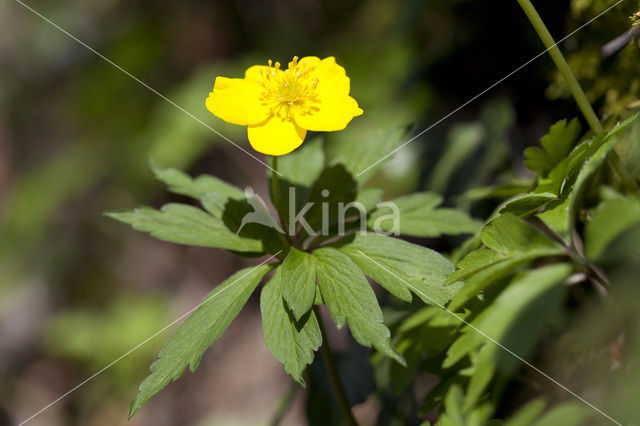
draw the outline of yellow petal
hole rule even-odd
[[[245,79],[254,81],[258,83],[263,83],[268,72],[274,73],[279,77],[283,73],[283,69],[277,69],[274,67],[269,68],[268,66],[259,65],[255,65],[248,68],[245,72]]]
[[[318,102],[311,103],[311,107],[304,108],[297,110],[294,119],[299,126],[307,130],[316,131],[336,131],[344,129],[353,118],[362,114],[364,112],[358,106],[357,102],[352,97],[344,95],[330,96],[317,95]]]
[[[300,59],[299,58],[298,64],[304,65],[308,68],[311,67],[317,67],[321,62],[320,58],[319,58],[315,56],[307,56]]]
[[[329,57],[322,60],[316,67],[314,75],[318,80],[317,92],[324,95],[348,95],[350,90],[350,80],[346,75],[345,69],[341,66],[337,64],[334,57]]]
[[[268,107],[264,105],[260,99],[264,89],[259,85],[253,81],[240,79],[231,79],[223,77],[217,77],[215,83],[213,91],[206,100],[206,106],[208,110],[218,117],[229,123],[244,125],[258,124],[264,121],[268,118],[270,111]]]
[[[272,116],[267,122],[261,125],[248,127],[248,137],[253,149],[264,154],[278,156],[287,154],[299,147],[302,143],[306,135],[306,131],[298,126],[293,120],[276,116]]]

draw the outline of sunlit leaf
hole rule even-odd
[[[262,289],[260,301],[264,339],[267,347],[275,359],[283,363],[284,370],[300,383],[304,385],[302,374],[306,368],[314,360],[314,351],[318,349],[323,341],[317,319],[313,311],[309,310],[301,318],[296,319],[283,298],[281,275],[282,268],[278,268],[271,279]]]
[[[390,333],[387,327],[382,324],[383,319],[381,311],[374,293],[365,277],[356,264],[345,254],[334,248],[322,248],[312,252],[317,261],[318,282],[322,297],[329,309],[331,316],[338,327],[342,327],[347,321],[353,337],[361,344],[368,347],[373,346],[380,352],[404,364],[404,360],[394,349],[390,340]]]
[[[208,294],[198,308],[176,331],[165,344],[158,355],[158,359],[150,367],[151,374],[141,383],[138,394],[131,404],[129,418],[153,396],[164,388],[167,384],[181,376],[187,365],[193,372],[197,367],[206,349],[216,341],[236,316],[244,305],[265,274],[272,268],[269,264],[240,270]]]
[[[165,205],[160,211],[149,207],[142,207],[126,212],[120,212],[108,213],[107,216],[130,225],[136,230],[146,232],[159,239],[176,243],[200,246],[221,248],[241,252],[261,252],[263,248],[262,241],[240,237],[227,228],[222,220],[209,214],[202,210],[192,206],[174,203]]]
[[[292,247],[283,262],[280,277],[281,282],[280,287],[284,298],[294,315],[295,319],[299,319],[310,310],[315,299],[316,285],[316,270],[313,257],[309,254]]]
[[[460,286],[444,286],[444,280],[453,269],[449,261],[441,255],[433,250],[390,237],[372,233],[356,234],[352,241],[342,246],[340,250],[348,255],[366,275],[370,277],[398,298],[407,301],[412,299],[411,292],[415,293],[427,304],[443,305],[449,301],[457,291]]]

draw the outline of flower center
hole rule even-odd
[[[307,65],[306,61],[298,62],[297,55],[288,65],[286,70],[280,72],[280,63],[276,61],[275,66],[270,59],[268,62],[268,69],[260,71],[262,78],[262,85],[265,90],[262,94],[264,102],[271,107],[274,114],[280,117],[290,117],[294,112],[303,113],[309,108],[309,104],[314,102],[316,96],[315,92],[318,84],[318,79],[313,77],[312,73],[315,68]]]

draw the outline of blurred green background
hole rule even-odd
[[[15,1],[0,2],[0,425],[18,423],[150,336],[196,304],[214,286],[246,262],[216,250],[176,246],[136,233],[101,214],[145,203],[157,206],[172,199],[146,169],[148,159],[195,174],[208,173],[266,194],[265,167]],[[341,137],[354,142],[365,133],[408,124],[416,134],[544,50],[516,2],[448,0],[298,0],[168,1],[74,0],[68,1],[30,0],[30,6],[210,126],[247,148],[245,128],[226,124],[206,111],[204,102],[217,75],[239,77],[249,65],[307,55],[335,56],[351,78],[352,93],[366,113]],[[185,373],[127,423],[128,404],[169,331],[152,340],[31,421],[32,425],[158,425],[305,424],[309,416],[320,425],[326,389],[319,378],[308,395],[297,388],[263,346],[258,306],[255,296],[233,325],[205,356],[197,374]],[[522,163],[522,148],[535,144],[553,122],[578,114],[549,58],[542,57],[403,149],[374,180],[389,197],[418,189],[434,190],[483,219],[496,203],[482,200],[470,189],[529,177]],[[563,45],[596,107],[611,123],[631,113],[640,91],[639,50],[636,40],[611,60],[599,61],[599,47],[630,27],[629,16],[638,9],[636,1],[628,1]],[[555,36],[560,39],[613,2],[543,0],[535,3]],[[363,424],[376,424],[382,403],[367,397],[373,385],[363,378],[356,391],[357,413]],[[341,333],[333,336],[345,359],[367,374],[366,356]],[[636,176],[640,176],[639,155],[622,142],[619,148]],[[421,242],[447,252],[460,240],[439,240]],[[620,277],[623,282],[634,281],[632,272]],[[603,326],[602,340],[614,332]],[[417,405],[424,390],[414,389]]]

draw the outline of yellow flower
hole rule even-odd
[[[206,105],[210,112],[229,123],[248,126],[248,138],[255,151],[274,156],[284,155],[298,148],[304,140],[307,131],[335,131],[344,129],[353,118],[363,113],[354,99],[349,96],[350,82],[343,67],[337,64],[334,57],[322,59],[310,56],[299,60],[296,56],[288,65],[288,69],[282,71],[278,62],[273,66],[270,59],[267,66],[253,66],[246,70],[244,79],[217,77],[213,89],[206,101]]]

